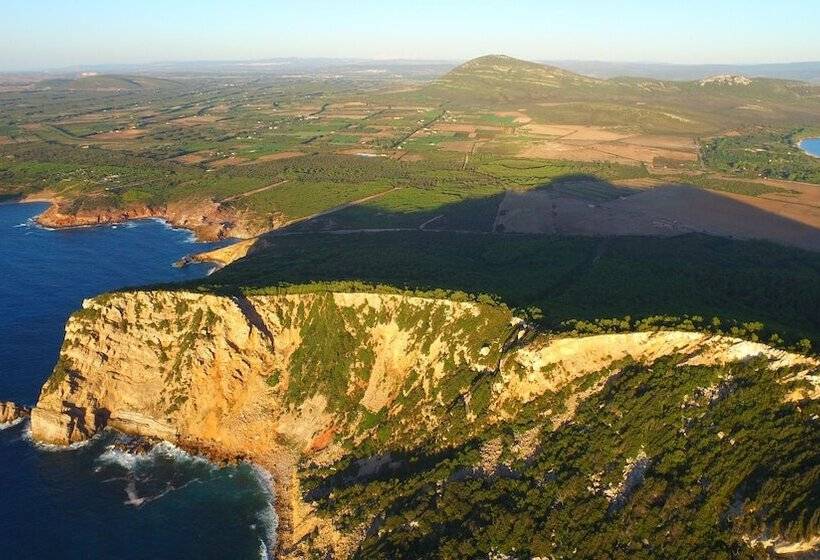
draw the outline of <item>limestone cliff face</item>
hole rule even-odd
[[[47,197],[53,204],[36,219],[43,226],[58,229],[120,223],[135,219],[162,218],[175,226],[192,230],[199,239],[209,241],[228,237],[249,238],[260,234],[270,229],[260,224],[255,217],[209,200],[191,200],[174,202],[158,206],[153,206],[138,204],[120,208],[75,209],[50,193],[42,193],[31,198],[33,201]]]
[[[346,533],[314,515],[299,493],[299,465],[331,466],[365,440],[406,448],[425,441],[449,446],[515,414],[519,407],[556,392],[593,372],[617,371],[619,362],[631,359],[647,363],[671,354],[684,355],[691,364],[717,364],[758,356],[768,357],[772,366],[818,367],[816,361],[754,343],[690,332],[635,333],[566,338],[535,334],[503,306],[385,294],[351,293],[314,293],[233,297],[178,291],[134,291],[88,299],[69,320],[59,360],[32,413],[32,436],[39,441],[64,445],[86,439],[104,427],[161,438],[188,448],[226,459],[249,458],[273,471],[280,517],[280,545],[284,550],[307,535],[330,541],[318,547],[343,558],[363,535]],[[547,419],[559,424],[572,416],[572,401],[561,412]],[[598,382],[571,398],[578,400],[601,386]]]
[[[11,402],[0,402],[0,425],[16,422],[28,416],[30,412],[28,408],[16,404]]]
[[[296,448],[309,448],[318,434],[358,422],[362,415],[377,413],[393,400],[409,375],[425,372],[418,380],[428,385],[444,375],[445,365],[492,368],[501,348],[491,353],[483,347],[499,343],[509,326],[510,314],[505,311],[483,312],[477,304],[387,295],[361,294],[309,294],[236,298],[177,292],[131,292],[88,300],[68,323],[58,363],[33,412],[32,433],[40,441],[63,444],[84,440],[105,426],[186,443],[214,446],[229,454],[251,455],[282,442]],[[419,330],[419,321],[433,322],[433,330]]]

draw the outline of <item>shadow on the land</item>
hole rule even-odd
[[[498,221],[503,195],[472,199],[421,212],[391,212],[375,204],[345,209],[316,221],[299,224],[262,236],[251,254],[200,282],[202,289],[231,293],[314,282],[339,283],[338,290],[359,283],[422,291],[441,290],[491,294],[514,308],[540,307],[545,326],[557,326],[564,320],[609,317],[694,314],[746,321],[763,321],[767,327],[782,333],[820,341],[820,253],[763,241],[742,241],[729,238],[728,227],[753,231],[763,227],[798,240],[806,240],[820,251],[820,230],[762,210],[739,200],[702,189],[677,185],[638,192],[588,176],[561,177],[531,191],[532,196],[576,197],[570,207],[590,210],[591,219],[579,220],[581,235],[499,233]],[[639,219],[641,205],[659,208],[669,216],[710,213],[711,226],[728,230],[724,236],[689,233],[678,235],[630,235],[630,218]],[[613,227],[623,227],[625,235],[596,233],[594,219],[611,220],[622,214],[624,218]]]

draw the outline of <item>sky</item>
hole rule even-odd
[[[751,63],[820,60],[820,2],[816,0],[688,0],[684,2],[624,0],[397,0],[289,0],[194,0],[0,0],[0,71],[36,70],[87,65],[199,60],[247,60],[282,57],[315,57],[450,60],[464,60],[485,54],[500,53],[531,60],[558,59],[690,63]]]

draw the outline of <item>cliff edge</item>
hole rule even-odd
[[[345,530],[334,515],[320,514],[302,486],[303,472],[343,465],[368,445],[391,449],[457,446],[518,415],[525,407],[538,405],[539,399],[566,393],[562,407],[539,412],[546,422],[556,427],[571,420],[575,409],[628,363],[650,364],[666,356],[680,356],[679,363],[694,367],[762,358],[769,368],[789,368],[793,375],[806,377],[817,361],[752,342],[691,332],[646,332],[573,338],[550,337],[535,333],[504,306],[387,294],[361,293],[312,293],[231,297],[184,291],[140,291],[110,294],[87,300],[68,322],[58,362],[30,415],[33,439],[63,445],[87,439],[104,428],[163,439],[218,459],[255,461],[274,475],[280,521],[279,552],[297,556],[308,550],[330,550],[338,557],[350,556],[369,534],[367,529]],[[491,459],[488,472],[498,467]]]

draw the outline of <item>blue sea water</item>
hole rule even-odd
[[[108,448],[119,436],[107,433],[78,448],[57,450],[35,445],[30,440],[27,421],[0,430],[0,557],[19,559],[228,559],[259,558],[273,540],[275,517],[262,475],[248,464],[222,469],[163,443],[140,457]],[[208,264],[176,269],[171,264],[185,254],[208,249],[215,244],[194,244],[189,232],[170,228],[161,222],[146,220],[115,226],[52,231],[35,226],[31,219],[46,208],[44,204],[0,204],[0,399],[33,404],[58,355],[66,319],[86,297],[126,286],[190,279],[205,275]]]
[[[820,158],[820,138],[808,138],[803,140],[799,143],[799,147],[805,151],[812,156]]]

